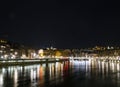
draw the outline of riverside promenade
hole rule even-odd
[[[17,65],[21,65],[34,64],[47,63],[56,62],[60,62],[69,61],[69,58],[44,58],[42,59],[0,59],[0,68],[2,66],[6,66]]]

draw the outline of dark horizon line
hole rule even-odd
[[[105,47],[109,46],[112,47],[112,46],[115,47],[120,47],[120,44],[116,43],[117,44],[108,43],[110,44],[104,43],[100,44],[96,43],[90,44],[86,45],[88,44],[81,45],[77,46],[79,45],[75,46],[77,45],[70,45],[72,46],[69,45],[65,47],[60,45],[61,44],[57,45],[49,45],[43,44],[40,46],[30,44],[19,41],[9,40],[11,39],[5,38],[1,38],[0,36],[0,39],[6,40],[11,42],[12,43],[17,43],[25,46],[34,48],[39,49],[41,49],[50,48],[51,46],[58,49],[81,49],[92,48],[96,46]]]

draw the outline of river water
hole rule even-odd
[[[120,87],[120,63],[112,62],[91,61],[90,61],[65,61],[65,62],[47,63],[42,64],[38,64],[22,66],[12,66],[0,67],[0,87]]]

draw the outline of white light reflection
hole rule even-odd
[[[5,73],[5,68],[2,68],[2,73]]]
[[[49,69],[50,81],[52,78],[52,72],[51,70],[52,66],[51,68],[52,64],[49,64]]]
[[[108,62],[106,62],[105,66],[106,64],[106,74],[108,77]]]
[[[86,68],[85,66],[86,69],[86,72],[88,72],[89,62],[90,61],[85,61]]]
[[[93,60],[89,60],[88,63],[89,64],[88,67],[88,73],[89,71],[88,75],[90,78],[91,69],[90,65],[91,67],[91,61]]]
[[[104,79],[104,63],[106,62],[102,62],[102,76]]]
[[[37,65],[37,72],[36,70],[37,74],[37,79],[39,76],[39,69],[40,65]]]
[[[119,74],[120,68],[119,63],[117,63],[117,79],[119,79],[120,77],[120,72]]]
[[[0,74],[0,87],[3,87],[3,74]]]
[[[8,67],[8,74],[12,79],[14,71],[14,67]]]
[[[31,69],[30,74],[31,81],[32,83],[34,78],[33,75],[33,69]]]
[[[59,65],[57,61],[55,64],[54,70],[55,68],[55,78],[57,78],[59,73]]]
[[[36,80],[37,72],[33,69],[31,69],[31,75],[30,73],[31,77],[31,81]]]
[[[118,62],[117,65],[117,71],[120,71],[120,67]]]
[[[17,69],[15,69],[14,74],[14,87],[17,87],[18,77],[18,73]]]
[[[60,71],[62,77],[63,75],[63,63],[61,63],[60,67],[61,65],[61,73]]]
[[[115,71],[115,69],[113,61],[111,64],[111,68],[114,73]]]
[[[101,62],[99,60],[98,63],[99,73],[101,70]]]
[[[60,82],[59,81],[58,77],[59,79],[59,75],[60,71],[59,72],[60,68],[58,62],[56,62],[56,83]]]

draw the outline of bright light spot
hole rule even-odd
[[[6,54],[5,53],[4,58],[7,58],[9,56]]]
[[[15,55],[19,54],[17,53],[19,52],[15,52]]]
[[[43,57],[44,52],[43,49],[40,49],[38,52],[39,56],[42,57]]]
[[[1,58],[4,58],[2,55]]]
[[[0,74],[0,87],[3,87],[3,74]]]

